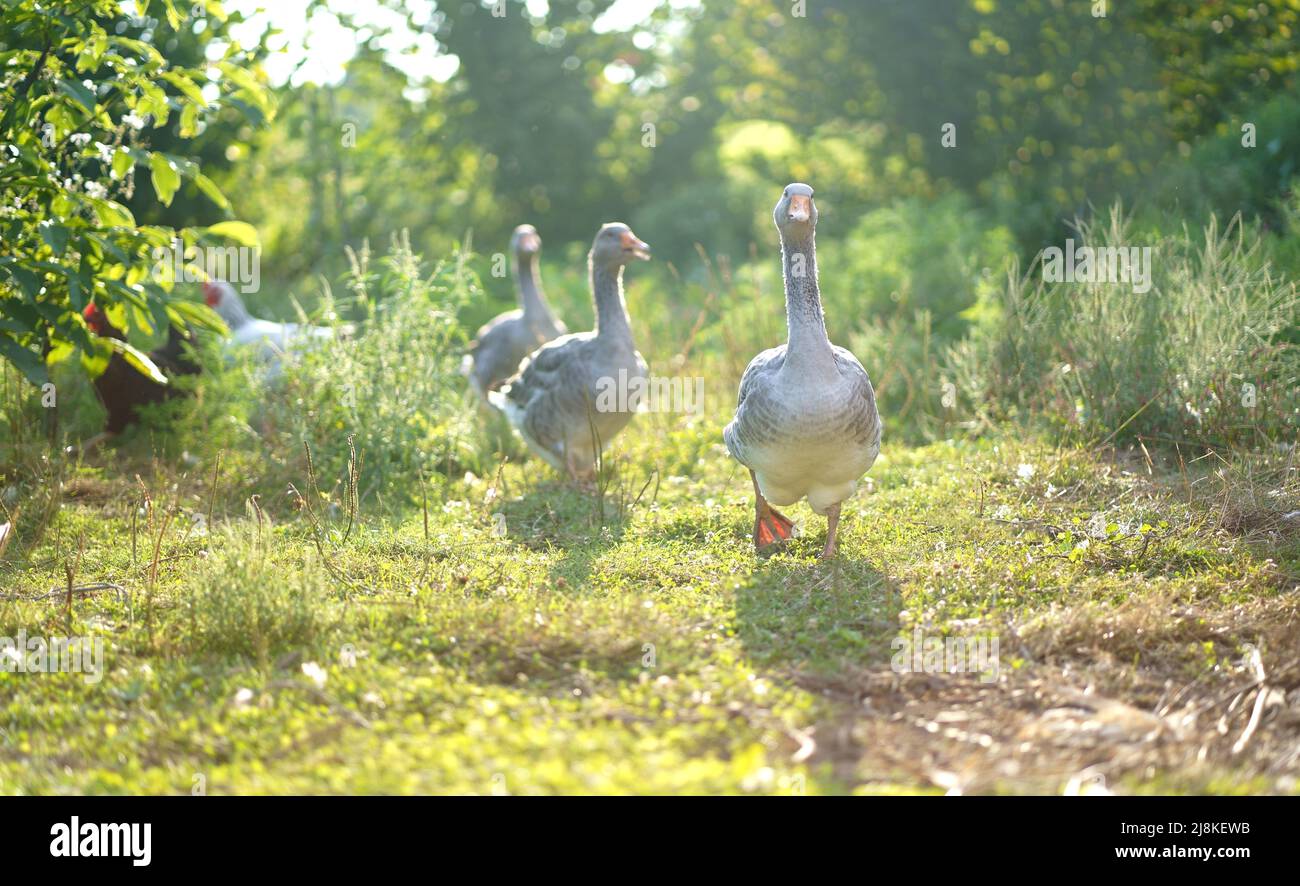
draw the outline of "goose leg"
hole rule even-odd
[[[830,508],[827,513],[828,525],[828,534],[825,546],[820,556],[820,559],[830,559],[834,557],[836,553],[837,543],[837,535],[841,504],[837,504]]]
[[[595,489],[595,476],[594,465],[579,467],[580,453],[576,446],[566,450],[566,467],[570,480],[581,487]]]
[[[793,523],[781,513],[769,505],[762,495],[754,472],[750,470],[754,489],[756,509],[756,517],[753,537],[756,551],[761,552],[765,549],[778,547],[784,544],[793,534]]]

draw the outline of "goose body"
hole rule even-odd
[[[555,468],[576,479],[591,476],[598,455],[630,421],[635,408],[618,409],[618,403],[628,407],[627,398],[610,397],[610,387],[648,378],[648,367],[634,345],[622,289],[623,267],[631,259],[649,259],[649,247],[634,236],[625,224],[609,224],[598,233],[589,256],[590,279],[597,312],[597,327],[594,331],[565,335],[540,347],[524,360],[517,373],[498,390],[488,392],[489,401],[503,412],[533,452]]]
[[[462,372],[469,378],[471,386],[482,401],[490,404],[487,395],[518,371],[523,360],[540,346],[565,334],[568,329],[552,313],[541,289],[538,266],[541,241],[532,225],[520,225],[512,236],[512,259],[518,299],[521,307],[497,316],[480,328],[462,364]]]
[[[782,507],[806,498],[814,511],[821,515],[854,494],[858,480],[869,470],[879,452],[881,428],[873,390],[866,372],[854,355],[842,347],[832,346],[833,371],[814,374],[801,371],[788,362],[786,344],[760,353],[751,363],[741,381],[735,418],[724,430],[724,440],[733,457],[754,471],[765,499]]]
[[[827,337],[817,281],[814,236],[816,213],[810,186],[796,183],[787,187],[774,213],[781,235],[789,333],[788,343],[759,353],[749,365],[740,382],[736,415],[724,430],[724,440],[731,455],[751,470],[756,496],[755,545],[760,548],[785,541],[790,535],[790,521],[770,506],[792,504],[806,497],[815,512],[828,517],[829,529],[824,558],[834,555],[840,504],[854,494],[858,482],[879,455],[882,428],[873,389],[866,370],[850,351],[832,344]]]
[[[213,281],[203,285],[206,303],[216,311],[230,329],[230,335],[226,341],[226,348],[247,348],[252,350],[258,362],[267,364],[272,376],[278,374],[280,361],[285,355],[316,343],[334,338],[334,329],[295,323],[280,323],[254,317],[246,308],[233,286],[225,281]]]

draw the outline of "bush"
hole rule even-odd
[[[1206,445],[1256,444],[1293,437],[1299,419],[1294,393],[1300,383],[1300,351],[1285,338],[1300,311],[1296,285],[1279,279],[1262,256],[1260,241],[1236,218],[1223,229],[1214,217],[1199,235],[1187,230],[1147,241],[1152,247],[1152,289],[1137,295],[1123,285],[1045,282],[1036,261],[1026,276],[1012,275],[1002,299],[1003,320],[954,348],[947,363],[970,411],[983,421],[1038,413],[1066,434],[1094,440],[1149,438]],[[1115,209],[1105,226],[1081,225],[1075,241],[1104,246],[1145,245]]]
[[[353,255],[347,283],[355,310],[366,318],[355,335],[340,335],[297,356],[267,388],[259,419],[267,447],[283,459],[281,479],[305,490],[307,467],[304,443],[312,446],[316,472],[324,490],[330,477],[345,478],[349,436],[354,436],[362,472],[359,491],[363,498],[374,492],[406,501],[418,500],[419,477],[437,471],[462,472],[479,457],[480,432],[458,368],[466,339],[455,318],[464,301],[480,292],[478,280],[468,268],[464,251],[440,263],[426,276],[404,236],[395,238],[389,255],[373,265],[367,248]],[[323,302],[327,317],[334,314],[333,296],[327,292]]]
[[[1295,146],[1300,140],[1300,93],[1289,92],[1277,96],[1249,113],[1243,113],[1213,137],[1205,139],[1186,151],[1186,155],[1169,159],[1154,179],[1152,188],[1158,205],[1175,210],[1180,217],[1205,217],[1211,213],[1227,218],[1240,212],[1246,220],[1262,219],[1268,227],[1274,227],[1283,221],[1285,201],[1300,170]],[[1255,126],[1256,146],[1244,147],[1242,127],[1247,121]]]
[[[218,330],[222,324],[204,305],[173,298],[171,276],[151,273],[158,252],[181,240],[186,248],[233,239],[249,247],[254,237],[245,223],[226,221],[202,229],[140,224],[126,204],[147,179],[158,202],[167,207],[187,181],[223,213],[230,214],[230,202],[192,159],[150,148],[175,112],[180,121],[173,149],[191,151],[192,141],[221,107],[247,108],[249,118],[267,116],[273,108],[253,58],[233,46],[227,55],[191,67],[171,62],[141,36],[124,34],[140,18],[112,0],[95,0],[71,6],[23,0],[7,2],[0,20],[0,145],[0,225],[5,251],[0,258],[0,358],[15,366],[32,385],[46,384],[50,367],[78,355],[87,374],[99,375],[115,352],[145,374],[159,374],[147,355],[122,341],[95,336],[87,327],[81,313],[90,302],[140,331],[189,324]],[[172,48],[183,35],[200,60],[212,46],[224,46],[225,14],[206,19],[203,30],[189,27],[170,3],[164,16],[148,28]],[[208,79],[210,68],[222,71],[220,81]],[[204,95],[203,87],[222,85],[217,93]]]

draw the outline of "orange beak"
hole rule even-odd
[[[802,222],[810,220],[811,214],[811,198],[804,195],[792,195],[790,199],[788,214],[789,220]]]
[[[648,260],[650,257],[650,246],[636,237],[632,232],[628,231],[621,234],[621,243],[624,250],[630,252],[634,256],[643,260]]]

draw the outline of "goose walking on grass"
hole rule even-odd
[[[650,248],[623,223],[605,224],[596,235],[588,258],[590,283],[595,303],[597,320],[595,331],[566,335],[542,346],[529,356],[500,390],[488,392],[489,401],[502,410],[533,452],[574,480],[589,480],[594,474],[597,456],[629,422],[635,409],[631,397],[613,396],[618,405],[610,407],[610,385],[627,385],[629,392],[648,378],[648,366],[635,347],[622,287],[624,265],[634,260],[648,260]]]
[[[828,536],[821,557],[827,560],[835,555],[841,503],[853,495],[858,481],[872,465],[880,450],[881,423],[872,386],[863,365],[848,350],[831,344],[827,336],[818,285],[814,243],[817,212],[809,185],[796,182],[787,186],[773,213],[781,238],[789,342],[762,352],[751,361],[741,380],[735,417],[723,431],[728,452],[750,470],[755,496],[754,546],[761,551],[784,544],[792,535],[792,522],[771,505],[790,505],[806,497],[813,511],[828,518]]]
[[[540,346],[567,333],[565,325],[554,316],[543,294],[539,274],[540,237],[533,225],[523,224],[515,229],[511,242],[511,258],[520,308],[499,315],[481,327],[462,364],[462,371],[470,380],[471,386],[483,403],[488,403],[487,393],[496,389],[519,369],[521,361]]]

